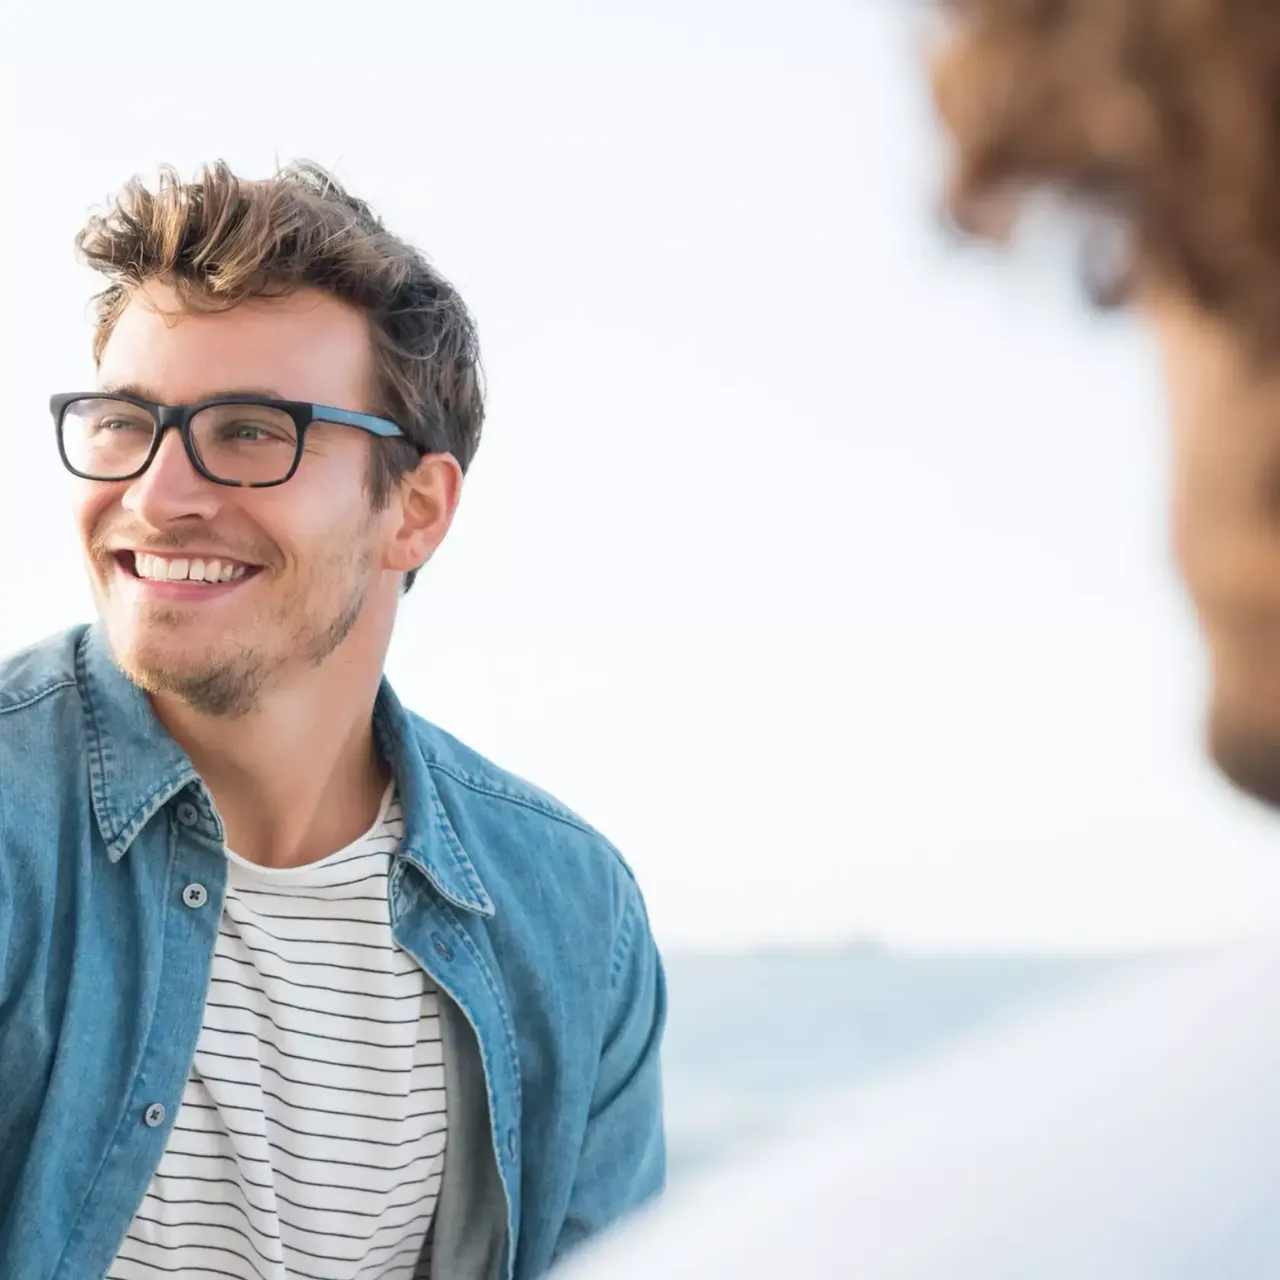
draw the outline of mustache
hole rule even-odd
[[[265,566],[270,565],[272,557],[262,548],[247,550],[236,550],[221,543],[220,539],[204,534],[155,531],[130,537],[127,530],[102,529],[93,531],[88,542],[88,549],[92,558],[100,560],[113,555],[122,544],[142,553],[179,553],[193,549],[206,558],[220,557],[246,564]]]

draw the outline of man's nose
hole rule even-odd
[[[208,480],[197,471],[187,453],[179,430],[174,428],[165,431],[149,467],[143,474],[130,483],[123,500],[123,507],[156,529],[190,517],[208,520],[214,516],[224,500],[224,488]]]

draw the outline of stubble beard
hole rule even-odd
[[[335,552],[316,565],[306,586],[285,601],[260,625],[263,633],[278,638],[265,644],[230,636],[198,658],[174,661],[165,653],[163,643],[150,648],[145,642],[131,652],[116,651],[116,661],[126,676],[148,695],[172,698],[200,714],[227,720],[241,719],[257,709],[265,695],[289,669],[315,669],[343,643],[360,617],[371,587],[373,555],[365,549],[356,560]],[[138,622],[142,633],[179,635],[190,619],[187,610],[155,605]],[[337,609],[329,608],[325,583],[344,582],[347,590]]]

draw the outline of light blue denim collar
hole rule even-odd
[[[118,862],[146,823],[182,789],[193,786],[204,791],[191,760],[160,723],[147,696],[116,665],[101,623],[85,629],[76,653],[76,674],[85,709],[90,786],[95,816],[110,859]],[[395,779],[405,816],[405,832],[398,855],[417,867],[443,897],[464,910],[492,917],[494,906],[441,800],[427,761],[426,731],[407,714],[384,677],[373,712],[375,737]]]

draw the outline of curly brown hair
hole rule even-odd
[[[399,478],[415,467],[423,453],[451,452],[465,472],[478,448],[484,415],[483,379],[475,324],[459,295],[418,250],[388,232],[366,203],[352,196],[324,169],[306,162],[292,163],[265,180],[238,179],[223,161],[205,166],[197,180],[184,183],[173,168],[163,167],[154,191],[136,178],[127,183],[104,211],[91,217],[75,241],[82,259],[110,281],[96,299],[95,361],[100,359],[114,326],[138,286],[159,278],[174,286],[185,307],[204,311],[229,309],[248,298],[316,287],[366,314],[373,343],[376,386],[372,411],[398,422],[407,439],[374,440],[368,484],[374,510],[385,507]],[[406,575],[406,591],[416,572]]]
[[[1101,301],[1121,301],[1134,279],[1176,287],[1237,330],[1253,350],[1280,357],[1280,4],[1273,0],[939,0],[949,30],[932,68],[934,99],[955,148],[946,206],[962,230],[999,239],[1010,231],[1026,194],[1050,192],[1116,221],[1127,241],[1125,268],[1102,281]]]

